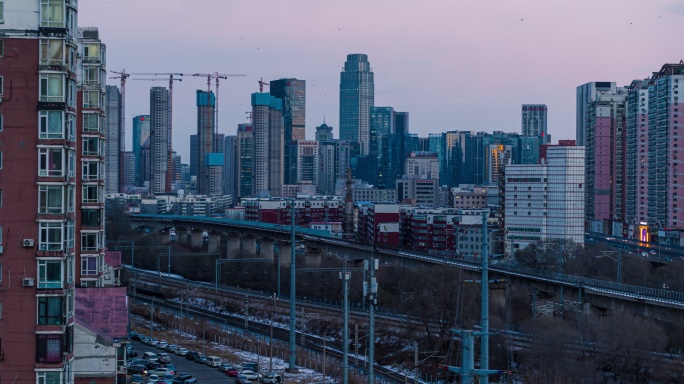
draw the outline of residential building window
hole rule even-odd
[[[83,107],[86,108],[99,108],[100,104],[100,91],[94,90],[90,90],[92,91],[84,91],[83,94]]]
[[[64,176],[64,153],[62,148],[39,148],[39,176],[43,177]]]
[[[99,168],[100,170],[99,162],[91,161],[84,161],[82,164],[82,178],[85,180],[93,180],[100,178]]]
[[[39,185],[39,214],[59,214],[64,212],[64,189],[62,185]]]
[[[101,190],[98,185],[83,185],[82,187],[83,191],[82,196],[82,203],[96,203],[101,202],[100,195]]]
[[[100,59],[100,44],[98,43],[87,43],[89,44],[84,44],[83,48],[84,50],[83,52],[83,56],[85,61],[99,61]]]
[[[98,114],[90,113],[83,113],[83,132],[94,132],[96,133],[100,131],[100,117]]]
[[[100,155],[99,151],[100,143],[100,139],[97,137],[84,137],[82,141],[82,155],[87,156],[96,156]]]
[[[62,260],[38,260],[38,288],[45,289],[57,289],[62,288]]]
[[[40,74],[40,101],[45,102],[65,102],[65,75],[61,74]]]
[[[57,364],[62,362],[63,342],[63,334],[36,334],[36,362],[40,363]],[[56,377],[58,381],[61,377],[59,372],[46,372],[46,375],[52,373],[51,377]],[[60,382],[46,381],[49,379],[46,378],[45,384],[57,384]],[[38,383],[41,383],[40,376],[38,376]]]
[[[81,223],[83,227],[89,228],[98,227],[102,225],[102,217],[100,209],[81,209],[82,221]]]
[[[53,296],[51,297],[38,297],[38,325],[62,325],[64,322],[64,315],[63,296]]]
[[[39,111],[39,139],[62,139],[64,135],[65,126],[63,122],[64,120],[64,114],[60,111]]]
[[[36,372],[37,378],[37,384],[61,384],[61,372],[43,371],[44,372],[38,371]]]
[[[42,27],[65,27],[65,0],[41,0],[40,25]]]
[[[4,95],[4,77],[0,76],[0,96]]]
[[[88,251],[97,251],[99,248],[99,232],[94,232],[90,233],[81,233],[81,251],[87,252]]]
[[[39,250],[48,251],[57,251],[63,249],[63,223],[56,222],[39,222]]]
[[[98,271],[98,256],[89,257],[81,256],[81,275],[85,275],[88,276],[93,275],[97,275]]]
[[[60,66],[64,64],[64,39],[46,39],[40,41],[40,65],[55,66]]]
[[[0,132],[4,131],[3,130],[4,122],[4,118],[3,114],[0,114]]]
[[[96,85],[100,83],[100,71],[101,73],[100,67],[96,66],[83,66],[83,80],[84,84],[89,85]]]

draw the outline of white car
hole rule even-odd
[[[156,347],[160,349],[164,349],[168,344],[165,340],[160,340],[156,345]]]
[[[187,348],[179,347],[175,352],[176,355],[181,356],[186,356],[189,351]]]
[[[261,375],[253,371],[249,370],[241,370],[239,373],[239,375],[243,375],[249,380],[261,381]]]
[[[148,378],[148,382],[153,384],[159,381],[159,376],[155,374],[150,374]]]

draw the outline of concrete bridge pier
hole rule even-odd
[[[291,247],[289,242],[280,242],[278,243],[279,251],[279,261],[280,267],[289,267],[291,264]]]
[[[274,256],[274,243],[273,239],[267,238],[260,238],[259,241],[259,256],[265,259],[272,259]]]
[[[210,233],[210,235],[208,239],[207,250],[208,253],[220,253],[221,251],[221,236],[218,234],[214,233]]]
[[[244,236],[240,238],[242,251],[241,254],[242,257],[249,257],[247,258],[255,257],[257,251],[256,240],[254,237],[248,236]]]
[[[322,252],[317,250],[307,250],[306,254],[305,255],[305,263],[307,267],[317,267],[321,265],[322,257]]]
[[[239,236],[231,235],[226,235],[226,242],[225,257],[230,259],[239,257],[241,250],[241,244]]]
[[[202,231],[192,231],[191,235],[190,246],[193,248],[203,248],[203,242]]]

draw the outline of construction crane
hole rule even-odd
[[[226,79],[230,77],[246,77],[246,74],[221,74],[216,72],[214,73],[198,73],[192,74],[192,76],[201,77],[207,77],[207,92],[208,104],[209,102],[209,98],[211,82],[212,79],[215,79],[215,86],[216,90],[215,99],[215,110],[214,133],[214,139],[212,143],[213,152],[217,152],[216,143],[216,138],[218,137],[219,99],[219,79]],[[208,125],[211,119],[207,119],[207,123]]]
[[[165,189],[167,193],[172,191],[173,167],[173,159],[172,132],[173,134],[172,125],[173,85],[173,81],[182,81],[182,79],[177,77],[182,77],[184,73],[132,73],[132,75],[151,76],[168,76],[169,86],[169,99],[168,118],[169,124],[168,141],[167,168]],[[142,79],[132,79],[135,80],[158,81],[165,81],[165,78],[146,78]]]
[[[270,84],[266,82],[263,81],[263,78],[260,78],[259,82],[258,80],[259,86],[259,92],[262,93],[263,93],[263,87],[265,86],[269,86],[270,88]]]
[[[119,179],[118,181],[119,187],[118,191],[122,193],[125,180],[125,162],[123,159],[123,155],[125,151],[125,120],[126,122],[125,113],[125,87],[127,78],[132,75],[123,69],[120,71],[109,71],[119,76],[110,77],[110,79],[120,79],[121,97],[121,114],[120,118],[121,124],[121,131],[119,134],[119,162],[118,166]]]

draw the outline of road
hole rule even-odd
[[[221,372],[216,368],[209,367],[206,365],[193,362],[182,357],[171,354],[171,362],[175,365],[177,373],[185,372],[190,374],[198,380],[198,384],[234,384],[234,378],[228,377],[225,373]],[[136,341],[130,342],[138,353],[138,358],[141,358],[145,352],[152,352],[156,354],[163,352],[164,351],[158,349]],[[147,381],[147,376],[143,378]],[[227,363],[236,363],[230,361]]]

